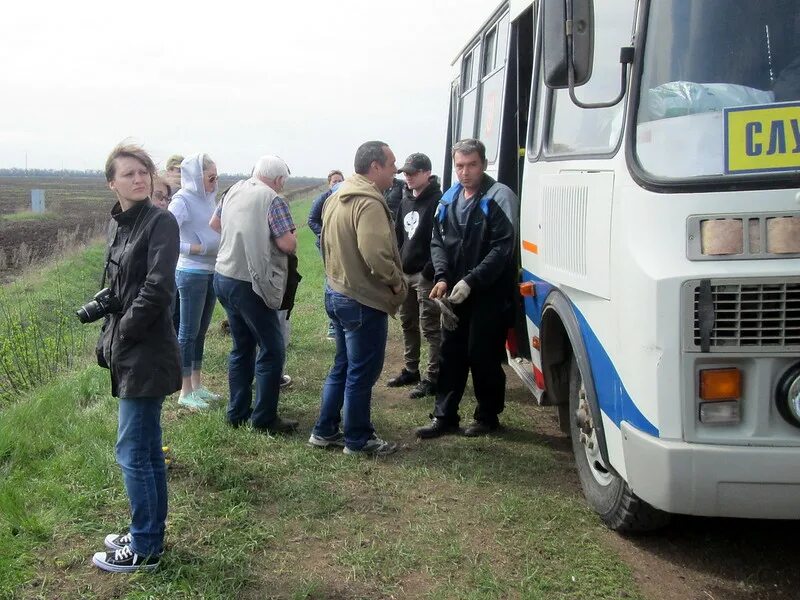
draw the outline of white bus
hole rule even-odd
[[[489,173],[521,196],[519,323],[508,339],[510,362],[541,404],[557,406],[562,429],[569,433],[585,498],[610,528],[620,531],[643,531],[665,524],[669,513],[753,518],[800,519],[800,2],[791,0],[599,0],[509,0],[499,6],[454,61],[447,144],[472,136],[486,143]],[[452,178],[450,162],[445,163],[445,184]]]

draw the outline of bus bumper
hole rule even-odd
[[[636,495],[655,507],[668,512],[704,516],[776,519],[800,519],[800,447],[726,446],[687,443],[681,441],[663,440],[644,433],[623,422],[621,428],[628,484]]]

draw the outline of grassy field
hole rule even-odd
[[[296,382],[280,401],[284,413],[301,421],[301,434],[289,437],[270,437],[224,426],[222,408],[198,415],[179,410],[174,399],[166,401],[163,422],[173,461],[169,474],[170,510],[164,568],[151,575],[115,576],[98,572],[88,563],[92,552],[101,548],[104,534],[125,529],[129,510],[113,455],[117,402],[110,397],[107,372],[93,366],[76,368],[62,378],[5,406],[0,429],[0,598],[419,598],[639,598],[628,567],[590,533],[602,529],[575,492],[574,479],[562,477],[568,457],[562,443],[525,428],[533,410],[522,393],[512,394],[505,419],[510,431],[501,437],[478,440],[451,437],[421,445],[412,438],[413,427],[426,420],[430,402],[408,400],[379,384],[375,393],[374,420],[381,435],[402,442],[402,451],[384,460],[366,460],[308,447],[305,442],[317,412],[319,391],[334,350],[323,336],[326,320],[321,307],[322,270],[310,230],[303,228],[300,235],[301,284],[287,369]],[[230,341],[214,323],[209,337],[205,364],[211,389],[226,389],[225,363]],[[299,222],[305,222],[307,201],[292,204]],[[394,322],[392,351],[396,360],[398,329]],[[94,248],[85,261],[99,262]]]
[[[48,212],[36,213],[29,211],[24,211],[20,212],[0,215],[0,219],[7,222],[36,221],[43,221],[57,218],[56,213]]]
[[[20,177],[0,177],[0,284],[13,280],[22,272],[54,256],[60,257],[78,247],[82,247],[90,240],[104,235],[114,198],[103,177],[98,176]],[[45,193],[46,213],[36,214],[31,212],[30,196],[33,189],[42,189]],[[289,183],[286,192],[287,198],[314,185],[314,181],[305,177]],[[235,182],[236,178],[223,175],[218,189],[224,190]]]

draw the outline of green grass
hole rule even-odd
[[[13,283],[0,288],[0,406],[16,401],[24,391],[31,389],[53,378],[65,369],[85,363],[88,349],[93,348],[100,324],[82,325],[75,315],[75,310],[92,297],[99,287],[104,255],[102,244],[95,244],[82,251],[73,253],[59,262],[42,267],[38,272],[32,272]]]
[[[29,211],[20,211],[22,212],[11,213],[0,216],[0,220],[13,223],[17,222],[36,221],[50,220],[58,218],[56,214],[49,212],[36,213]]]
[[[426,420],[430,400],[410,400],[377,384],[372,417],[380,434],[401,443],[401,452],[382,460],[366,460],[305,446],[306,437],[316,417],[321,385],[332,358],[333,346],[323,338],[327,320],[322,309],[322,267],[309,229],[300,229],[301,281],[287,368],[295,383],[281,399],[282,414],[301,420],[300,436],[272,437],[226,427],[222,408],[198,415],[179,410],[174,399],[166,400],[163,418],[165,442],[170,446],[168,546],[161,569],[153,574],[120,577],[99,572],[88,564],[92,552],[101,549],[104,534],[124,531],[128,517],[127,501],[113,453],[117,403],[110,397],[107,373],[98,367],[83,365],[7,405],[0,414],[0,598],[396,598],[469,599],[518,598],[567,599],[640,598],[628,567],[603,543],[604,530],[579,497],[565,446],[533,423],[549,419],[520,390],[510,393],[504,420],[509,431],[501,437],[474,439],[451,437],[419,444],[413,437],[413,428]],[[231,341],[216,326],[223,315],[219,307],[207,339],[204,367],[209,388],[226,390],[225,364]],[[310,201],[292,203],[297,222],[304,224]],[[391,323],[392,356],[398,356],[399,326]],[[387,359],[387,373],[399,367]]]

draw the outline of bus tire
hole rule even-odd
[[[579,477],[584,495],[590,507],[596,512],[607,527],[621,533],[632,533],[652,531],[668,524],[670,515],[653,507],[636,495],[622,478],[606,466],[600,451],[593,412],[587,399],[583,379],[576,359],[573,353],[570,366],[569,399],[570,425],[570,434],[573,452]]]

